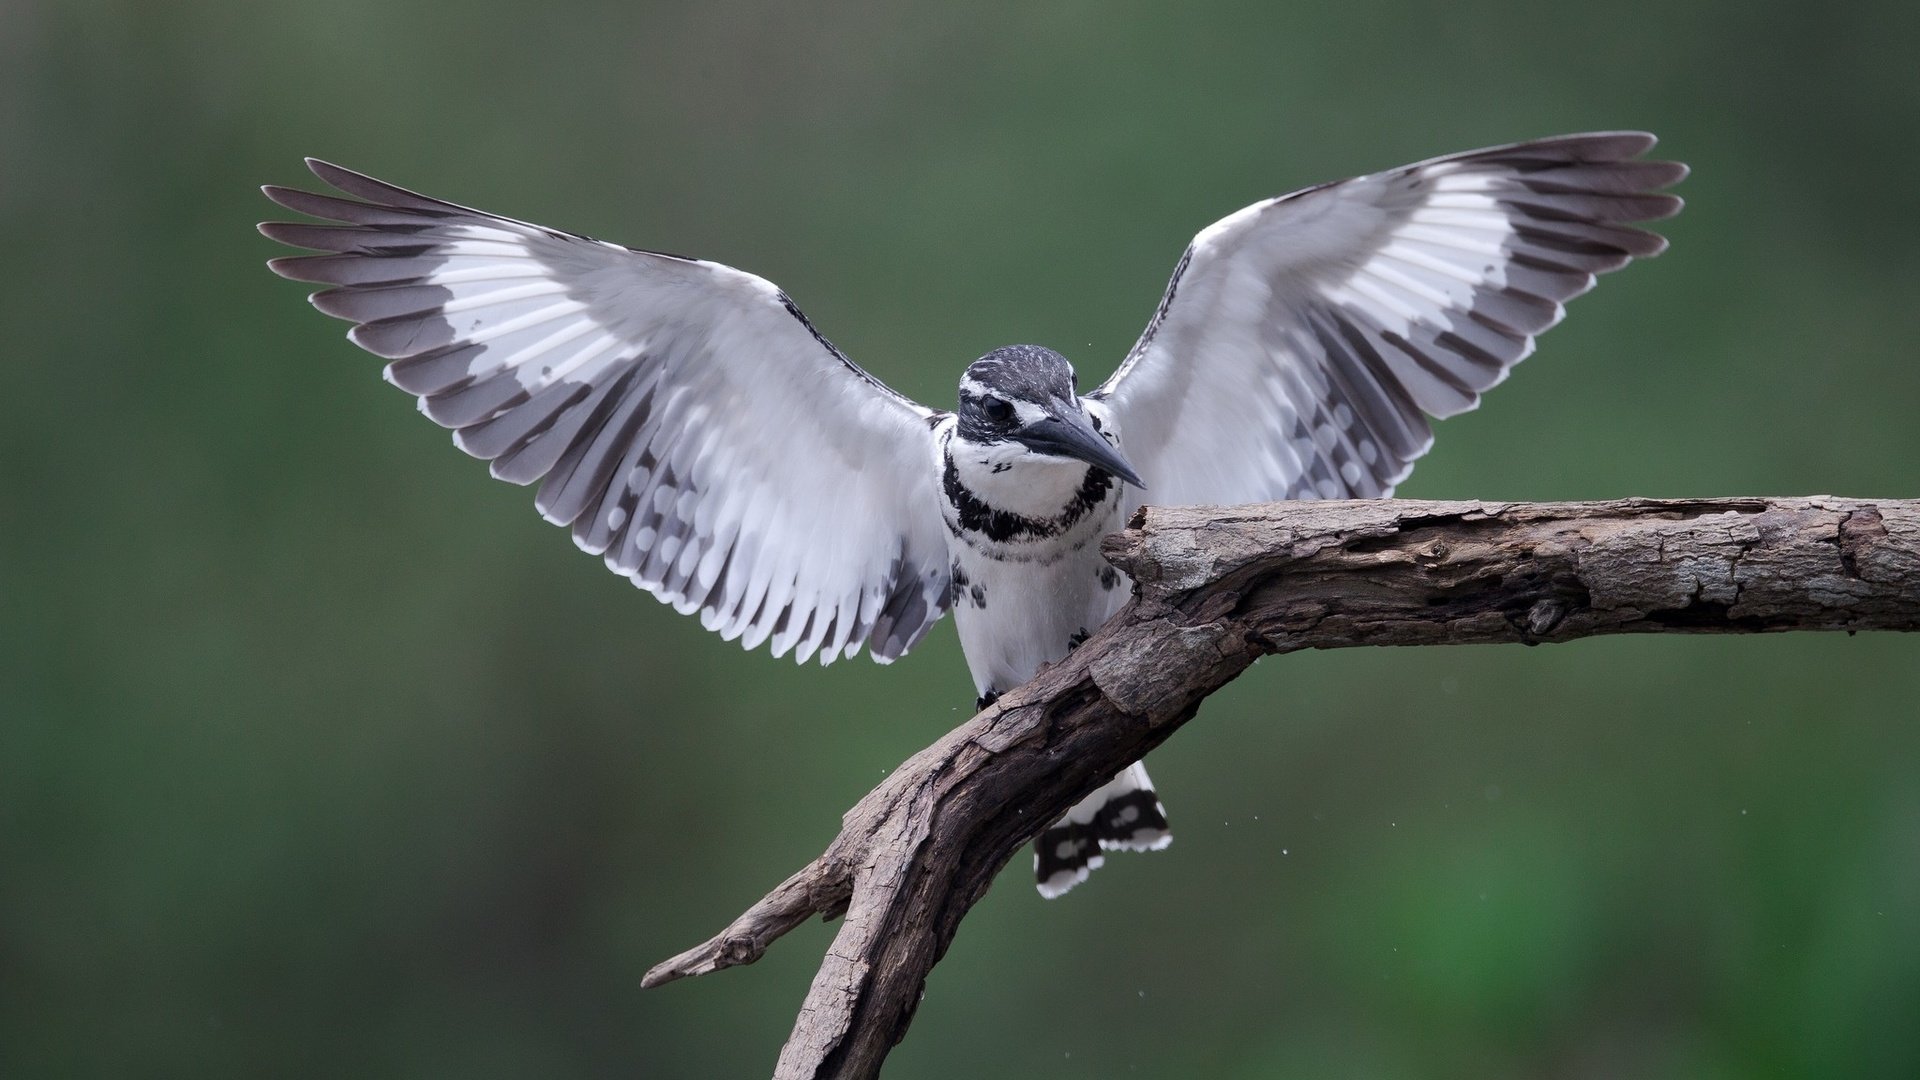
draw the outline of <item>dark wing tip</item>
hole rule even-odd
[[[354,301],[358,295],[354,290],[337,288],[313,292],[308,297],[308,302],[321,312],[333,317],[351,321],[360,321]]]
[[[269,184],[261,186],[260,190],[271,202],[283,208],[329,220],[343,220],[327,214],[325,204],[336,201],[301,190],[280,185]]]
[[[1643,131],[1623,130],[1584,132],[1551,136],[1468,151],[1414,164],[1409,169],[1451,161],[1520,162],[1573,162],[1595,164],[1624,161],[1638,157],[1654,147],[1658,141],[1654,135]]]
[[[1649,193],[1678,184],[1690,174],[1690,168],[1682,162],[1654,159],[1632,159],[1616,164],[1621,168],[1632,167],[1629,174],[1635,190]]]
[[[1685,180],[1691,173],[1690,167],[1682,162],[1657,159],[1638,159],[1620,164],[1633,166],[1632,178],[1639,191],[1650,194],[1675,185]],[[1665,198],[1675,198],[1672,196],[1661,196]]]
[[[392,186],[367,175],[314,157],[308,157],[303,160],[307,167],[317,178],[339,190],[354,194],[361,194],[361,187],[387,188]]]
[[[331,234],[338,234],[354,231],[338,226],[275,221],[257,223],[256,228],[263,236],[292,247],[321,251],[338,251],[347,249],[324,239]]]
[[[1684,200],[1678,196],[1669,194],[1648,195],[1645,216],[1637,219],[1643,221],[1661,220],[1675,217],[1684,208]]]
[[[1577,133],[1556,139],[1544,140],[1551,143],[1562,143],[1572,148],[1587,149],[1610,156],[1634,157],[1643,154],[1658,144],[1658,137],[1651,132],[1627,129],[1623,130]]]
[[[304,160],[309,170],[317,177],[338,190],[377,205],[401,209],[442,212],[447,211],[463,211],[477,214],[481,212],[427,196],[317,158],[309,157]]]
[[[301,276],[300,263],[312,256],[280,256],[268,260],[266,264],[270,271],[284,279],[296,281],[309,282],[308,278]]]

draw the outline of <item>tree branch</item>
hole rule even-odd
[[[776,939],[813,915],[845,915],[778,1061],[775,1080],[872,1077],[908,1028],[926,976],[950,943],[962,918],[1021,845],[1120,769],[1154,748],[1194,715],[1201,701],[1265,654],[1347,646],[1560,642],[1604,633],[1920,630],[1920,501],[1866,501],[1819,497],[1504,504],[1376,500],[1288,503],[1229,508],[1144,509],[1103,551],[1137,583],[1133,601],[1076,651],[909,760],[851,810],[828,850],[707,942],[652,969],[646,987],[753,961]]]

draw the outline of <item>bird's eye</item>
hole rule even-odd
[[[1014,409],[1011,403],[1003,398],[989,396],[982,399],[981,408],[987,418],[996,423],[1004,423],[1013,418]]]

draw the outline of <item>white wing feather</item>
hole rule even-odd
[[[620,247],[439,201],[319,161],[308,161],[315,174],[354,200],[275,187],[263,189],[275,203],[340,224],[264,224],[266,236],[325,253],[272,260],[282,277],[334,286],[311,297],[320,310],[356,323],[349,338],[390,362],[385,374],[499,479],[539,484],[537,507],[613,570],[728,638],[827,662],[866,646],[882,662],[903,654],[944,614],[949,574],[932,461],[931,412],[894,393],[837,352],[771,282],[719,264]]]
[[[1656,191],[1686,176],[1683,164],[1636,159],[1656,142],[1651,135],[1629,132],[1572,135],[1469,152],[1309,189],[1248,206],[1200,232],[1178,266],[1157,313],[1121,368],[1093,394],[1112,406],[1127,454],[1148,484],[1144,500],[1168,505],[1233,504],[1293,498],[1386,497],[1432,443],[1429,421],[1467,411],[1533,349],[1535,336],[1561,320],[1564,302],[1592,287],[1596,275],[1664,250],[1664,238],[1620,223],[1669,217],[1680,209],[1680,199]]]

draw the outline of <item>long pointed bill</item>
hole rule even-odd
[[[1016,437],[1025,445],[1039,453],[1076,459],[1104,470],[1144,490],[1145,484],[1131,464],[1095,430],[1082,409],[1076,403],[1049,409],[1049,416],[1022,429]]]

